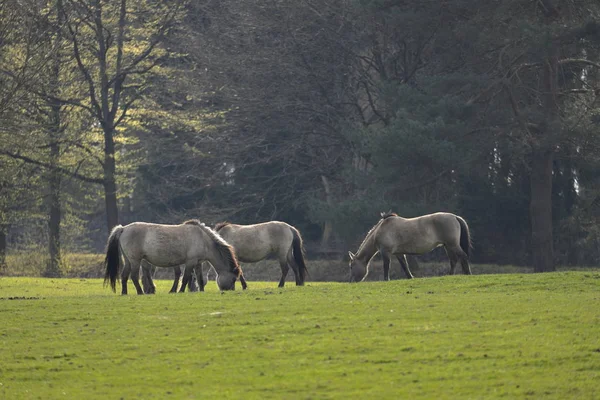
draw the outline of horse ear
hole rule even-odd
[[[351,261],[353,261],[355,259],[355,255],[350,251],[348,251],[348,255],[349,255]]]

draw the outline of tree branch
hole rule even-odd
[[[103,184],[104,180],[101,178],[94,178],[83,175],[75,171],[70,171],[64,168],[57,166],[53,166],[47,163],[42,162],[26,156],[8,151],[6,150],[0,149],[0,154],[7,156],[11,158],[23,161],[27,163],[43,167],[49,170],[55,170],[67,176],[71,176],[85,182],[99,184]]]

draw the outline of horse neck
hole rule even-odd
[[[369,262],[378,251],[377,247],[375,245],[375,235],[374,233],[376,229],[372,229],[367,236],[361,245],[356,255],[357,258],[367,263]]]
[[[210,262],[217,272],[229,271],[229,266],[227,260],[224,259],[223,255],[217,247],[216,245],[212,246],[207,246],[208,250],[206,255],[206,259]]]
[[[216,239],[210,232],[204,231],[208,241],[208,245],[206,247],[206,251],[205,258],[210,262],[217,272],[229,272],[236,273],[232,268],[232,262],[236,262],[231,259],[232,255],[227,248],[224,247],[225,244],[218,242],[223,239]]]
[[[191,226],[197,236],[195,236],[196,243],[195,244],[200,251],[199,257],[203,261],[209,261],[217,271],[221,270],[223,263],[222,256],[219,251],[217,240],[215,237],[216,234],[208,227],[200,223],[185,223],[190,226]]]

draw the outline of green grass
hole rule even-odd
[[[206,293],[168,294],[169,280],[159,281],[157,296],[115,295],[97,279],[0,278],[0,399],[39,399],[68,398],[88,399],[243,398],[253,399],[404,398],[442,399],[493,398],[593,399],[600,390],[600,272],[564,272],[559,273],[456,276],[355,284],[333,283],[309,283],[304,287],[275,288],[276,283],[250,282],[248,291],[219,293],[214,282],[209,282]]]

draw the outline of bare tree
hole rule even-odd
[[[132,106],[143,94],[148,82],[144,79],[167,52],[159,46],[167,34],[177,22],[183,9],[184,0],[169,2],[156,2],[144,1],[138,2],[95,0],[88,2],[72,0],[65,0],[63,10],[67,27],[67,34],[77,66],[87,88],[87,99],[71,102],[88,111],[89,115],[97,121],[103,133],[103,157],[102,164],[107,227],[109,231],[119,222],[117,200],[116,165],[116,137],[119,129],[123,127]]]

